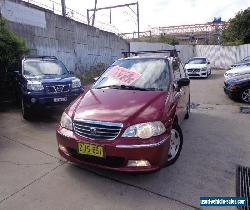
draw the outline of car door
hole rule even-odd
[[[179,123],[181,123],[185,117],[186,111],[186,98],[187,96],[185,92],[186,92],[186,87],[184,87],[178,88],[177,81],[182,78],[187,76],[185,70],[182,65],[178,59],[175,59],[173,62],[173,70],[174,84],[173,82],[174,88],[174,97],[177,102],[176,114],[178,118]]]
[[[183,105],[182,104],[184,113],[183,119],[184,119],[188,109],[190,109],[190,87],[189,85],[187,86],[182,87],[183,91],[182,99]],[[181,76],[181,78],[188,78],[188,75],[185,68],[184,67],[183,63],[181,62],[180,61],[179,65]]]

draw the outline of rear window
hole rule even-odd
[[[187,62],[190,64],[205,64],[206,63],[206,59],[204,58],[195,58],[191,59]]]

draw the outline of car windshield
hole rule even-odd
[[[158,59],[160,58],[154,59],[149,58],[145,59],[139,58],[137,59],[129,59],[119,60],[114,63],[106,70],[96,82],[93,87],[97,89],[107,87],[112,88],[127,89],[150,90],[167,90],[169,85],[169,65],[165,59]]]
[[[27,76],[32,76],[49,75],[60,75],[67,74],[68,72],[66,68],[60,61],[56,60],[38,60],[32,59],[34,60],[28,60],[24,61],[23,70],[23,74]]]
[[[250,62],[250,56],[248,56],[244,58],[243,61],[246,62]]]
[[[205,64],[206,63],[206,59],[204,58],[192,58],[194,59],[190,59],[188,63],[191,64]]]

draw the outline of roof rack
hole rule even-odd
[[[181,52],[174,49],[172,50],[164,50],[148,51],[125,51],[121,53],[123,54],[125,58],[129,57],[130,55],[134,55],[136,56],[140,54],[155,53],[170,53],[170,57],[178,57],[178,53]]]
[[[24,56],[23,59],[33,59],[31,58],[37,59],[35,58],[40,59],[57,59],[57,57],[55,56],[42,56],[31,55],[27,56]]]

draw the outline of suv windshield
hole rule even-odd
[[[136,59],[126,59],[117,61],[104,72],[94,85],[93,88],[103,88],[107,87],[114,88],[120,88],[144,90],[167,90],[169,85],[169,65],[165,59],[160,59],[148,58],[146,59],[140,58]]]
[[[189,64],[205,64],[206,63],[206,59],[204,58],[193,58],[195,59],[190,59],[188,63]]]
[[[68,72],[66,68],[60,61],[56,60],[40,60],[33,59],[29,60],[25,60],[23,66],[23,74],[27,76],[31,76],[48,75],[59,75],[68,74]]]

